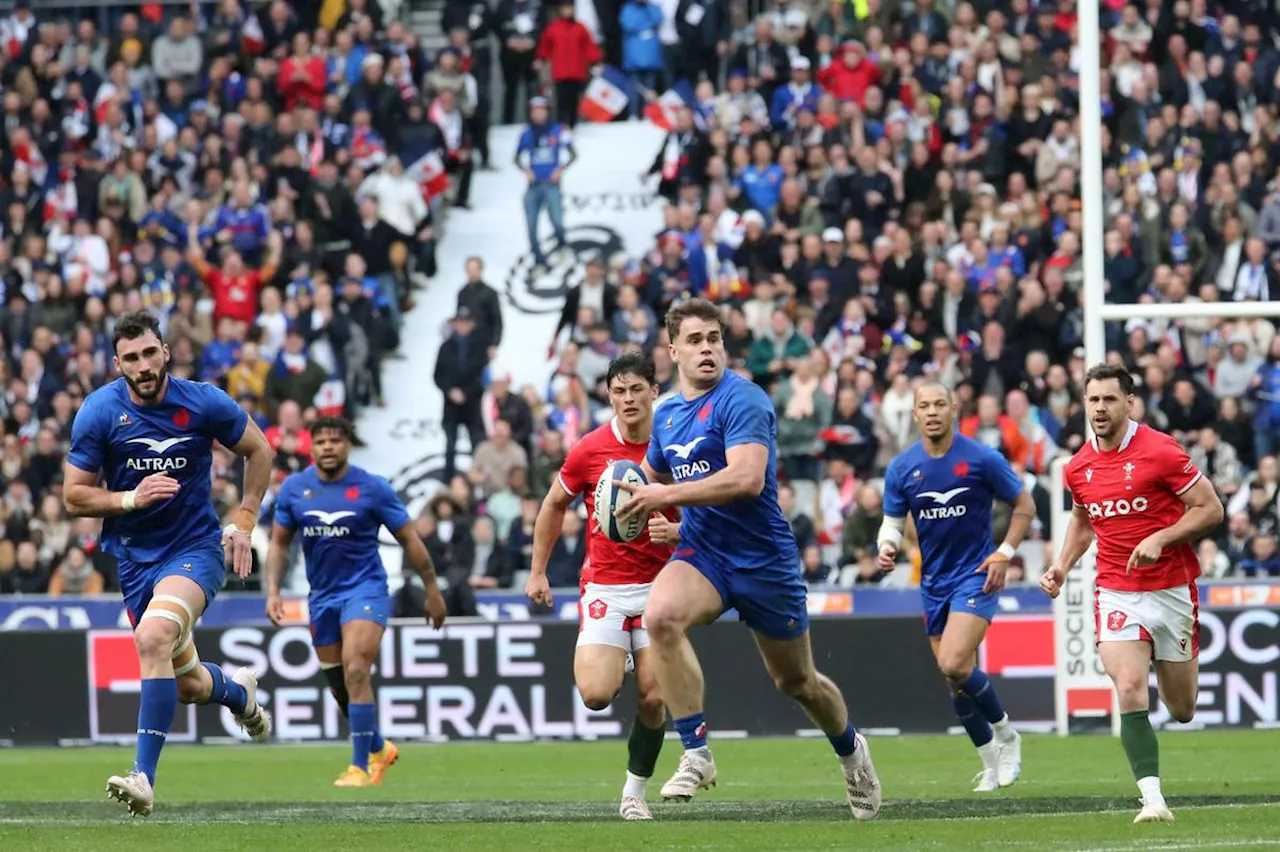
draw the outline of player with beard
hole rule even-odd
[[[940,382],[928,381],[916,388],[912,416],[923,437],[892,460],[886,472],[884,488],[884,521],[878,534],[880,568],[893,571],[908,515],[913,519],[922,555],[921,590],[926,618],[926,629],[938,667],[951,688],[954,708],[982,760],[983,770],[977,775],[975,792],[991,792],[1014,783],[1021,773],[1021,744],[987,675],[977,665],[977,652],[998,606],[998,592],[1004,588],[1008,562],[1024,539],[1035,516],[1035,502],[1004,455],[977,441],[955,433],[958,407],[951,391]],[[1003,544],[993,550],[992,506],[994,498],[1013,504],[1013,516]]]
[[[1126,368],[1102,364],[1089,369],[1085,378],[1085,410],[1094,435],[1074,456],[1065,469],[1065,481],[1075,503],[1061,552],[1039,582],[1050,598],[1059,595],[1067,574],[1097,538],[1095,620],[1099,656],[1118,694],[1122,744],[1141,794],[1141,809],[1134,822],[1173,821],[1160,787],[1158,741],[1149,719],[1149,671],[1154,660],[1159,696],[1175,720],[1188,723],[1194,716],[1199,689],[1198,676],[1199,633],[1197,579],[1201,569],[1192,543],[1222,522],[1224,510],[1212,484],[1194,465],[1183,447],[1169,436],[1131,419],[1134,384]]]
[[[228,679],[218,665],[201,662],[190,631],[223,586],[228,564],[241,579],[253,569],[250,539],[271,472],[273,452],[259,429],[236,402],[217,387],[167,375],[170,353],[153,315],[142,312],[121,318],[113,332],[114,366],[123,376],[88,395],[75,419],[64,475],[64,503],[71,517],[103,517],[102,546],[118,559],[119,578],[138,653],[141,675],[136,761],[129,773],[107,779],[108,796],[125,804],[136,817],[153,813],[156,767],[178,703],[220,704],[230,709],[237,722],[255,742],[269,737],[272,721],[256,700],[257,679],[250,669],[241,669]],[[213,507],[211,465],[214,440],[246,459],[242,502],[231,523],[222,529]]]
[[[659,406],[643,468],[648,484],[615,483],[632,495],[616,514],[622,521],[682,506],[678,547],[655,581],[643,616],[653,644],[657,680],[685,749],[676,772],[662,789],[663,798],[685,800],[716,783],[717,769],[708,745],[702,670],[686,634],[692,626],[712,622],[728,609],[736,609],[753,634],[766,668],[779,689],[796,700],[828,737],[842,765],[848,801],[854,818],[867,821],[877,815],[883,798],[865,738],[854,729],[840,690],[815,668],[809,636],[806,587],[800,575],[800,557],[792,531],[777,504],[776,413],[765,391],[727,370],[720,309],[704,299],[693,299],[672,307],[666,319],[671,355],[678,367],[679,393]]]
[[[594,521],[594,489],[604,469],[618,459],[641,463],[648,448],[657,389],[654,364],[647,356],[628,352],[611,361],[605,377],[615,417],[575,443],[544,500],[535,524],[532,571],[524,591],[534,603],[550,606],[553,601],[546,568],[568,509],[580,493],[584,496],[589,522],[587,552],[580,583],[580,631],[574,658],[574,681],[586,706],[594,710],[606,709],[620,690],[628,665],[634,666],[638,706],[628,741],[628,769],[619,812],[624,821],[653,819],[645,798],[647,782],[653,773],[665,735],[665,709],[652,666],[649,637],[641,620],[651,585],[670,555],[678,527],[674,511],[651,516],[647,530],[630,543],[610,540]]]
[[[322,417],[311,426],[313,465],[285,479],[277,497],[266,575],[268,616],[277,624],[285,623],[284,604],[280,592],[294,535],[300,531],[310,593],[309,608],[313,646],[330,689],[350,727],[352,758],[349,767],[333,782],[335,787],[348,788],[381,785],[388,768],[398,760],[398,748],[378,731],[376,705],[370,677],[392,609],[385,569],[380,557],[379,534],[384,525],[404,548],[405,562],[421,576],[426,592],[426,618],[438,630],[445,621],[446,607],[437,582],[434,566],[400,499],[387,480],[348,463],[355,436],[351,423],[339,417]]]

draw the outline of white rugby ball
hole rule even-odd
[[[594,494],[594,514],[597,525],[606,537],[616,542],[630,542],[636,539],[646,527],[648,518],[636,517],[624,522],[619,520],[614,514],[617,509],[625,505],[631,496],[629,492],[613,484],[615,480],[639,486],[647,484],[647,480],[638,464],[625,460],[614,462],[606,467],[598,480]]]

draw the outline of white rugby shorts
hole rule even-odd
[[[1151,644],[1153,660],[1184,662],[1197,658],[1199,650],[1198,593],[1194,583],[1156,591],[1127,592],[1101,588],[1095,589],[1095,621],[1097,642],[1128,641],[1145,641]]]
[[[650,646],[648,631],[643,626],[643,614],[652,583],[606,585],[587,583],[579,601],[580,630],[577,645],[605,645],[621,648],[627,651],[638,651]]]

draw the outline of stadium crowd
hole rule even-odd
[[[534,0],[447,0],[443,21],[450,45],[433,56],[375,1],[252,4],[235,0],[122,12],[111,25],[20,1],[0,25],[3,336],[1,593],[89,593],[114,586],[114,566],[97,548],[97,521],[68,521],[58,499],[61,460],[79,401],[109,378],[112,321],[131,309],[155,312],[173,349],[173,374],[222,383],[269,431],[282,475],[308,462],[308,420],[320,413],[353,413],[383,400],[380,365],[398,351],[403,313],[433,273],[441,188],[435,163],[453,178],[452,203],[467,206],[472,168],[488,166],[488,115],[520,121],[529,96],[549,95],[556,120],[572,123],[591,74],[610,64],[657,93],[686,80],[694,93],[658,152],[639,152],[667,206],[665,226],[643,256],[582,258],[584,282],[570,293],[552,346],[557,368],[547,388],[517,388],[501,373],[479,380],[503,340],[502,308],[479,259],[470,265],[437,370],[450,446],[446,485],[416,521],[449,586],[451,612],[474,611],[473,590],[508,586],[528,564],[535,511],[568,448],[606,414],[600,379],[610,356],[630,348],[652,351],[664,393],[675,380],[661,319],[672,303],[696,294],[724,304],[731,366],[769,389],[777,403],[783,504],[793,518],[811,585],[904,582],[908,570],[884,577],[872,559],[884,463],[914,438],[910,418],[912,381],[935,376],[958,391],[964,431],[1003,450],[1035,490],[1040,543],[1049,536],[1049,465],[1083,441],[1078,92],[1075,3],[854,0],[824,4],[674,0],[584,4],[593,15]],[[1271,10],[1255,4],[1179,0],[1173,3],[1103,3],[1106,285],[1111,302],[1269,300],[1279,285],[1280,46]],[[1209,576],[1279,575],[1280,343],[1270,320],[1131,321],[1108,328],[1109,349],[1140,379],[1139,416],[1181,438],[1229,503],[1227,527],[1200,547]],[[584,548],[583,520],[571,512],[551,564],[552,585],[575,586]],[[224,510],[238,502],[229,454],[216,474]],[[458,430],[476,447],[467,474],[454,469]]]

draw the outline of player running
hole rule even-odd
[[[1095,625],[1100,658],[1117,691],[1121,716],[1121,740],[1141,794],[1141,809],[1134,822],[1173,821],[1160,787],[1158,741],[1149,719],[1148,672],[1154,658],[1159,696],[1175,720],[1188,723],[1194,715],[1198,693],[1199,619],[1196,580],[1201,568],[1191,542],[1213,530],[1222,520],[1225,512],[1214,488],[1173,438],[1130,419],[1134,380],[1124,367],[1102,364],[1092,367],[1085,376],[1085,406],[1094,437],[1076,453],[1065,469],[1065,482],[1074,506],[1061,553],[1039,583],[1050,598],[1058,595],[1069,572],[1097,537]]]
[[[586,436],[571,448],[556,480],[551,483],[535,525],[532,572],[524,591],[533,602],[551,606],[552,598],[546,572],[552,549],[560,534],[566,510],[579,494],[584,494],[589,522],[587,559],[582,571],[579,636],[574,659],[574,680],[586,706],[596,711],[606,708],[621,690],[629,653],[634,661],[638,710],[628,741],[629,762],[619,813],[624,820],[653,819],[646,801],[646,785],[653,772],[664,740],[665,710],[649,654],[650,640],[641,620],[652,583],[670,555],[677,525],[670,518],[655,514],[645,532],[632,542],[614,542],[599,529],[594,520],[594,489],[604,469],[617,459],[641,463],[648,448],[657,388],[654,363],[643,354],[625,353],[612,361],[605,376],[615,417]]]
[[[128,774],[108,778],[107,795],[124,804],[135,817],[153,813],[156,769],[178,703],[220,704],[230,709],[238,723],[255,742],[268,739],[272,720],[256,701],[256,676],[244,668],[228,679],[218,665],[201,662],[190,631],[223,586],[228,564],[241,579],[252,571],[250,537],[270,476],[273,454],[260,430],[225,392],[211,385],[168,376],[169,350],[152,315],[142,312],[122,317],[113,333],[114,366],[123,376],[88,395],[76,417],[64,472],[64,503],[71,517],[103,517],[102,547],[117,558],[119,578],[138,653],[141,678],[136,760]],[[215,440],[246,459],[242,502],[232,523],[222,530],[212,502],[212,445]]]
[[[1003,588],[1009,560],[1023,540],[1035,515],[1034,500],[1003,455],[979,442],[956,434],[954,424],[958,408],[951,391],[939,382],[926,382],[916,390],[912,416],[923,437],[890,462],[884,482],[884,521],[878,534],[880,567],[887,571],[893,570],[908,515],[912,517],[922,553],[921,589],[926,617],[926,629],[938,667],[950,685],[954,708],[982,760],[983,768],[975,779],[975,792],[988,792],[1014,784],[1021,772],[1021,744],[986,673],[977,667],[977,652],[999,603],[997,593]],[[1013,517],[1004,541],[993,553],[992,499],[1013,503]]]
[[[720,311],[707,300],[693,299],[670,309],[666,321],[672,356],[678,366],[680,393],[659,407],[643,469],[650,482],[644,486],[616,483],[633,495],[616,514],[623,519],[647,516],[674,506],[684,507],[677,548],[654,582],[644,616],[653,645],[658,682],[685,749],[676,772],[661,790],[663,798],[687,800],[716,782],[717,770],[707,742],[702,671],[686,633],[693,625],[715,621],[726,609],[735,608],[753,632],[767,670],[780,690],[796,700],[827,735],[842,764],[852,816],[860,820],[874,819],[881,805],[881,790],[864,737],[855,731],[838,688],[815,669],[808,630],[806,588],[800,576],[799,556],[793,534],[777,503],[775,410],[763,389],[725,369],[726,356]]]
[[[352,760],[348,768],[332,783],[336,787],[364,787],[381,784],[387,770],[398,759],[398,748],[379,734],[370,676],[392,608],[385,571],[379,552],[379,530],[385,525],[404,549],[406,563],[420,575],[426,590],[426,617],[436,629],[445,622],[446,610],[431,559],[396,492],[385,479],[348,463],[355,430],[344,418],[322,417],[311,426],[314,464],[283,481],[277,499],[266,573],[268,616],[279,625],[285,620],[280,588],[294,535],[300,530],[310,592],[309,609],[313,644],[321,669],[351,730]]]

